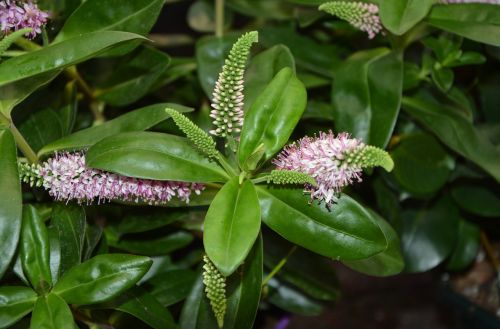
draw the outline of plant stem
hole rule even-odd
[[[262,284],[262,286],[264,286],[281,270],[286,263],[290,256],[296,251],[297,247],[296,245],[292,247],[288,253],[272,270],[266,277],[263,281]]]
[[[217,158],[219,162],[226,171],[227,172],[231,175],[234,176],[238,176],[238,172],[233,168],[222,154],[219,154],[219,157]]]
[[[267,182],[269,180],[270,176],[271,175],[263,175],[265,176],[258,177],[254,179],[252,179],[252,181],[255,185],[256,184],[264,182]]]
[[[215,0],[215,36],[218,37],[222,37],[224,32],[224,0]]]
[[[495,254],[493,248],[490,243],[488,238],[484,231],[480,231],[480,236],[481,242],[484,248],[486,253],[492,264],[496,272],[499,273],[500,271],[500,264],[496,257],[494,256]]]
[[[37,163],[38,161],[38,157],[31,147],[29,145],[25,139],[16,127],[12,121],[11,120],[9,126],[18,147],[30,163]]]

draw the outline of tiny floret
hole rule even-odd
[[[49,14],[39,9],[36,3],[31,1],[0,0],[0,31],[6,34],[15,31],[28,28],[30,29],[26,36],[33,38],[42,32],[41,28],[46,24],[49,17]]]

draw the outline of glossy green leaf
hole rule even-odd
[[[150,292],[162,305],[166,307],[174,304],[186,298],[191,290],[191,289],[197,278],[197,274],[190,270],[181,269],[177,270],[172,270],[156,275],[147,281],[148,286],[150,286]]]
[[[153,296],[141,288],[135,287],[121,295],[118,299],[111,302],[103,306],[106,308],[111,308],[131,315],[139,319],[154,329],[162,329],[177,328],[172,316],[168,310],[160,304],[158,300]]]
[[[142,211],[139,213],[126,214],[124,218],[116,225],[114,225],[116,232],[120,235],[131,233],[141,233],[164,227],[174,222],[188,219],[190,214],[182,211],[172,211],[166,212],[163,210],[158,210],[160,211],[149,212],[145,214]]]
[[[240,186],[238,177],[234,177],[223,186],[212,202],[205,218],[203,240],[206,253],[215,266],[227,277],[234,272],[239,265],[243,262],[250,251],[258,235],[260,228],[260,213],[258,197],[254,186],[252,182],[246,179]]]
[[[410,209],[403,212],[403,226],[401,236],[401,241],[407,272],[423,272],[431,269],[435,267],[445,260],[451,253],[456,242],[459,219],[459,214],[457,209],[448,197],[439,200],[429,208],[415,209]]]
[[[289,49],[283,45],[277,45],[264,51],[252,58],[251,62],[245,73],[245,87],[244,91],[245,97],[245,113],[254,102],[254,101],[265,88],[272,80],[277,73],[283,68],[288,67],[295,71],[295,61]]]
[[[342,195],[337,203],[330,210],[324,205],[309,205],[310,199],[304,195],[301,189],[279,188],[269,188],[257,187],[262,211],[262,219],[265,224],[289,241],[324,256],[339,260],[354,260],[366,258],[381,252],[387,248],[387,242],[383,232],[369,211],[347,195]]]
[[[222,168],[199,153],[187,139],[172,135],[148,132],[135,132],[115,135],[102,140],[90,148],[86,155],[86,162],[88,166],[132,177],[160,180],[169,180],[193,182],[220,182],[226,180],[226,175]]]
[[[61,297],[51,292],[50,294],[41,296],[36,301],[31,320],[30,329],[74,329],[75,325],[71,311],[69,307]]]
[[[349,261],[343,262],[344,264],[352,269],[362,273],[374,276],[389,276],[397,274],[403,270],[405,265],[401,251],[400,242],[399,238],[395,230],[383,219],[379,215],[372,211],[369,211],[377,221],[378,224],[385,236],[388,243],[387,248],[383,251],[366,259],[354,261]]]
[[[37,298],[37,294],[31,289],[27,287],[15,286],[2,286],[0,289],[0,328],[6,328],[12,325],[31,312],[32,309]]]
[[[454,271],[463,270],[473,262],[477,255],[480,247],[480,231],[479,227],[465,220],[461,219],[458,226],[458,233],[457,242],[453,251],[447,264],[447,269]]]
[[[395,163],[394,170],[394,175],[399,184],[406,190],[417,195],[427,195],[436,192],[445,185],[451,171],[454,167],[454,160],[447,154],[445,150],[435,139],[432,135],[424,134],[415,134],[403,138],[400,144],[390,153]]]
[[[467,158],[478,165],[500,182],[500,166],[498,159],[500,156],[500,151],[488,140],[456,109],[441,105],[437,101],[420,97],[410,98],[406,96],[403,100],[403,108],[413,117],[436,135],[443,143],[456,152]]]
[[[120,60],[117,65],[112,67],[112,74],[109,79],[99,84],[96,91],[97,98],[110,105],[118,106],[122,106],[130,104],[140,99],[148,93],[159,78],[168,68],[170,61],[170,57],[163,52],[150,47],[143,47],[129,56]]]
[[[106,235],[107,239],[108,245],[121,250],[136,254],[153,256],[154,255],[164,255],[185,247],[193,241],[193,237],[191,234],[184,231],[178,231],[158,238],[152,237],[146,240],[140,239],[125,238],[121,239],[109,233]]]
[[[23,209],[20,249],[20,254],[23,270],[33,287],[40,292],[46,292],[52,284],[52,279],[50,265],[50,251],[48,234],[44,223],[33,206],[29,205],[25,205]]]
[[[21,186],[18,178],[17,151],[14,139],[10,131],[0,129],[0,168],[2,168],[2,173],[0,177],[0,206],[0,278],[3,276],[12,259],[17,248],[21,228],[22,208],[22,201]]]
[[[334,80],[332,97],[334,108],[334,116],[337,130],[350,132],[354,137],[362,139],[365,143],[382,148],[386,147],[392,134],[399,112],[402,94],[403,74],[403,63],[401,53],[391,52],[385,48],[379,48],[357,53],[351,56],[338,71]]]
[[[72,268],[68,271],[60,279],[54,287],[52,291],[62,297],[68,303],[82,305],[91,304],[108,301],[116,296],[132,287],[148,270],[153,262],[147,257],[122,254],[106,254],[96,256],[85,262]]]
[[[114,119],[106,122],[100,125],[91,127],[77,132],[47,145],[39,151],[39,155],[44,155],[55,151],[64,150],[77,150],[87,148],[107,137],[125,132],[138,131],[146,130],[171,117],[165,111],[165,107],[172,108],[182,113],[192,111],[192,109],[184,106],[170,103],[161,103],[142,108],[129,112]]]
[[[293,17],[294,10],[293,12],[294,7],[280,0],[254,0],[250,1],[244,0],[228,0],[227,5],[231,8],[240,13],[247,16],[262,17],[277,19],[288,19]]]
[[[451,194],[457,204],[463,209],[473,214],[486,217],[496,218],[500,217],[500,195],[487,187],[479,185],[468,184],[466,185],[460,185],[455,187],[451,190]]]
[[[467,4],[437,5],[433,7],[427,19],[429,24],[440,29],[457,34],[470,39],[476,41],[496,46],[500,46],[500,7],[493,4],[476,4],[471,3]]]
[[[86,226],[86,216],[83,207],[74,205],[55,204],[53,209],[51,222],[57,231],[59,239],[60,255],[61,259],[59,271],[60,276],[61,276],[72,267],[81,263],[82,255],[83,251]]]
[[[205,294],[203,281],[200,274],[198,278],[193,286],[185,303],[184,304],[180,317],[179,324],[180,329],[217,329],[219,328],[209,302]]]
[[[439,68],[433,67],[431,74],[431,76],[434,82],[439,89],[445,93],[449,91],[453,84],[454,78],[454,71],[448,68]]]
[[[51,109],[44,109],[33,114],[19,126],[19,130],[33,150],[36,152],[49,143],[59,139],[64,135],[64,129],[61,116],[55,111]]]
[[[57,36],[55,42],[59,42],[65,40],[87,33],[101,31],[123,31],[146,35],[154,25],[164,3],[164,0],[109,0],[105,1],[99,0],[88,0],[83,2],[67,20],[64,26]]]
[[[268,284],[270,288],[269,295],[269,302],[286,311],[296,314],[307,316],[317,316],[322,312],[323,308],[321,304],[292,287],[281,282],[275,279],[271,279]]]
[[[40,74],[56,71],[64,68],[84,61],[95,56],[105,50],[128,41],[139,40],[144,40],[144,38],[136,34],[125,32],[104,31],[80,35],[68,40],[39,49],[17,57],[14,57],[0,63],[0,86]]]
[[[399,35],[403,34],[406,32],[426,17],[436,0],[421,0],[417,1],[413,0],[385,0],[380,2],[380,17],[384,27],[394,34]]]
[[[84,238],[84,247],[82,255],[82,261],[87,260],[91,257],[95,249],[101,240],[103,230],[100,226],[94,225],[87,225]]]
[[[307,94],[304,86],[296,77],[290,67],[284,67],[272,80],[255,100],[246,114],[241,134],[238,155],[240,166],[244,167],[247,159],[263,144],[264,155],[262,160],[268,160],[285,145],[302,115],[306,107],[307,99]]]

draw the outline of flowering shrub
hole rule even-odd
[[[500,41],[500,7],[496,1],[389,0],[385,1],[257,0],[176,1],[151,0],[26,1],[0,0],[0,255],[0,327],[33,328],[254,328],[256,316],[274,308],[304,315],[317,315],[341,296],[332,263],[339,262],[355,271],[374,276],[390,276],[405,272],[424,272],[441,265],[446,272],[465,269],[479,251],[480,221],[500,215],[499,121],[496,78]],[[189,29],[208,34],[200,38],[180,25],[173,35],[161,30],[186,7]],[[286,317],[278,326],[290,323]]]

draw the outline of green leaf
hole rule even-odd
[[[32,309],[37,298],[37,294],[31,289],[27,287],[15,286],[2,286],[0,289],[0,328],[6,328],[12,325],[31,312]]]
[[[497,159],[500,158],[500,151],[488,140],[457,110],[443,105],[432,99],[426,99],[422,96],[413,98],[403,97],[403,108],[418,121],[431,131],[445,144],[450,148],[478,165],[500,182],[500,166]]]
[[[136,239],[128,238],[118,239],[118,237],[114,235],[107,229],[106,234],[108,245],[121,250],[136,254],[152,256],[155,255],[161,255],[168,254],[174,251],[185,247],[193,241],[193,237],[191,234],[184,231],[178,231],[158,238],[152,237],[146,240],[142,239]]]
[[[40,74],[56,71],[64,68],[84,61],[95,56],[105,50],[122,43],[134,40],[144,40],[144,38],[136,34],[125,32],[104,31],[106,32],[97,32],[80,35],[68,40],[39,49],[20,56],[14,57],[0,63],[0,86]]]
[[[239,181],[239,177],[234,177],[224,185],[214,199],[208,210],[205,220],[203,241],[206,253],[215,266],[227,277],[234,272],[239,265],[243,262],[250,251],[257,237],[260,230],[260,213],[258,197],[254,186],[252,182],[248,180],[244,181],[240,186]]]
[[[84,238],[84,247],[82,260],[88,260],[92,255],[95,249],[98,245],[101,240],[103,230],[100,226],[94,225],[87,225]]]
[[[435,2],[435,0],[421,0],[417,1],[413,0],[385,0],[380,2],[380,16],[384,27],[388,29],[391,32],[397,35],[401,35],[405,33],[427,16],[431,8]]]
[[[96,256],[85,262],[72,268],[57,282],[52,291],[62,297],[67,303],[72,304],[85,305],[108,301],[132,287],[148,270],[153,262],[147,257],[122,254],[107,254]]]
[[[247,112],[251,105],[258,96],[272,80],[281,69],[288,67],[295,71],[295,61],[289,49],[283,45],[277,45],[262,52],[253,58],[245,74],[245,86],[244,90],[245,102],[245,112]]]
[[[0,199],[0,278],[3,276],[12,259],[17,248],[21,228],[22,208],[22,200],[21,187],[18,174],[17,153],[16,145],[10,130],[0,130],[0,167],[2,171],[0,178],[0,195],[3,195]]]
[[[344,264],[352,269],[362,273],[374,276],[391,276],[399,273],[403,270],[405,265],[401,251],[400,242],[398,235],[390,225],[376,213],[370,210],[370,212],[377,221],[378,224],[385,236],[388,243],[387,248],[383,251],[366,259],[354,261],[349,261],[343,262]]]
[[[240,13],[247,16],[262,17],[277,19],[289,19],[293,17],[294,10],[293,12],[294,7],[282,1],[278,0],[255,0],[251,1],[243,0],[228,0],[227,5],[231,8]]]
[[[154,329],[160,329],[177,328],[170,312],[164,307],[149,293],[138,287],[134,287],[134,288],[126,292],[117,299],[103,306],[105,308],[111,308],[131,315],[139,319]]]
[[[181,269],[177,270],[172,270],[156,275],[146,282],[151,287],[150,292],[162,305],[166,307],[174,304],[186,298],[197,278],[197,274],[190,270]]]
[[[160,103],[135,110],[127,113],[105,123],[82,130],[63,138],[49,144],[44,147],[38,152],[39,156],[61,150],[77,150],[87,148],[93,145],[103,139],[110,136],[125,132],[138,131],[146,130],[167,119],[171,116],[164,111],[166,107],[172,108],[180,112],[189,112],[193,109],[184,106],[170,103]]]
[[[473,214],[485,217],[497,218],[500,217],[500,195],[487,187],[479,185],[468,184],[466,185],[460,185],[452,188],[451,194],[456,203],[463,209]]]
[[[209,302],[204,292],[204,284],[201,275],[199,275],[198,279],[193,286],[185,303],[184,304],[180,317],[179,324],[180,329],[215,329],[219,328]]]
[[[291,68],[285,67],[279,72],[256,99],[246,114],[240,138],[240,142],[238,152],[239,163],[244,169],[246,160],[263,144],[264,155],[263,160],[268,160],[285,145],[306,108],[307,98],[305,87],[296,77]]]
[[[435,65],[432,69],[431,76],[434,82],[440,90],[444,92],[444,93],[448,92],[453,85],[454,77],[454,73],[452,69],[442,67],[437,69]]]
[[[191,144],[187,139],[172,135],[148,132],[133,132],[115,135],[102,140],[90,148],[86,155],[86,164],[91,167],[113,172],[126,176],[157,180],[168,180],[205,183],[210,182],[222,182],[226,180],[226,174],[221,167],[201,155]]]
[[[381,252],[387,248],[387,242],[385,236],[372,214],[353,199],[346,195],[342,195],[337,203],[329,209],[324,205],[309,205],[309,199],[300,189],[278,188],[263,188],[259,186],[258,191],[262,213],[262,219],[264,223],[283,237],[292,242],[321,255],[338,260],[354,260],[366,258]]]
[[[473,262],[477,255],[480,247],[480,230],[478,226],[465,220],[461,219],[458,225],[458,233],[457,242],[453,251],[447,264],[447,269],[453,271],[463,270]]]
[[[74,329],[76,326],[70,309],[63,299],[54,293],[49,293],[51,294],[40,296],[36,301],[31,320],[30,329]]]
[[[500,46],[500,7],[494,4],[475,4],[470,3],[466,4],[440,5],[434,6],[429,15],[427,21],[430,25],[443,30],[454,33],[472,40],[496,46]]]
[[[409,209],[403,212],[403,224],[401,236],[402,247],[406,265],[405,271],[409,272],[423,272],[431,269],[437,266],[449,256],[452,251],[456,241],[459,219],[459,215],[458,211],[450,199],[446,197],[439,200],[429,208],[415,209]]]
[[[269,302],[288,312],[305,316],[317,316],[322,312],[323,308],[321,304],[292,287],[281,282],[273,278],[268,284],[270,289],[268,297],[269,298]]]
[[[164,227],[176,221],[181,221],[189,219],[190,214],[183,211],[174,211],[165,212],[164,210],[155,211],[146,213],[141,212],[139,213],[126,214],[122,220],[116,225],[112,226],[120,236],[130,233],[141,233]],[[109,228],[112,223],[108,223]]]
[[[436,140],[432,135],[420,133],[404,137],[401,142],[394,150],[391,155],[395,163],[394,174],[399,184],[406,190],[417,195],[428,195],[436,192],[445,185],[452,169],[454,168],[454,160],[447,154],[445,150]]]
[[[36,152],[42,148],[43,146],[60,138],[64,135],[64,130],[63,123],[59,114],[55,111],[49,108],[37,112],[32,115],[19,126],[19,130],[33,150]]]
[[[51,223],[57,229],[60,244],[61,262],[59,270],[59,276],[61,276],[72,267],[81,263],[84,244],[84,240],[86,228],[86,216],[83,207],[74,205],[66,205],[58,203],[54,205]]]
[[[104,2],[101,0],[88,0],[83,2],[67,20],[56,38],[55,42],[60,42],[80,35],[86,33],[102,31],[123,31],[136,33],[142,35],[146,35],[154,25],[164,3],[164,0],[108,0]]]
[[[120,60],[117,65],[112,66],[112,75],[105,81],[96,86],[96,92],[97,98],[110,105],[118,106],[122,106],[130,104],[138,100],[150,92],[150,91],[159,78],[167,69],[170,63],[170,57],[163,52],[150,47],[143,47],[129,56]]]
[[[34,288],[40,292],[46,292],[52,284],[52,279],[50,265],[50,251],[48,234],[44,223],[33,206],[29,205],[25,205],[23,211],[23,221],[21,234],[20,255],[23,269],[25,274]]]
[[[332,97],[334,108],[334,116],[337,130],[350,132],[354,137],[362,139],[365,143],[382,148],[386,147],[392,134],[399,112],[402,94],[403,74],[403,68],[402,53],[392,52],[385,48],[378,48],[357,53],[351,56],[338,71],[335,77]]]

